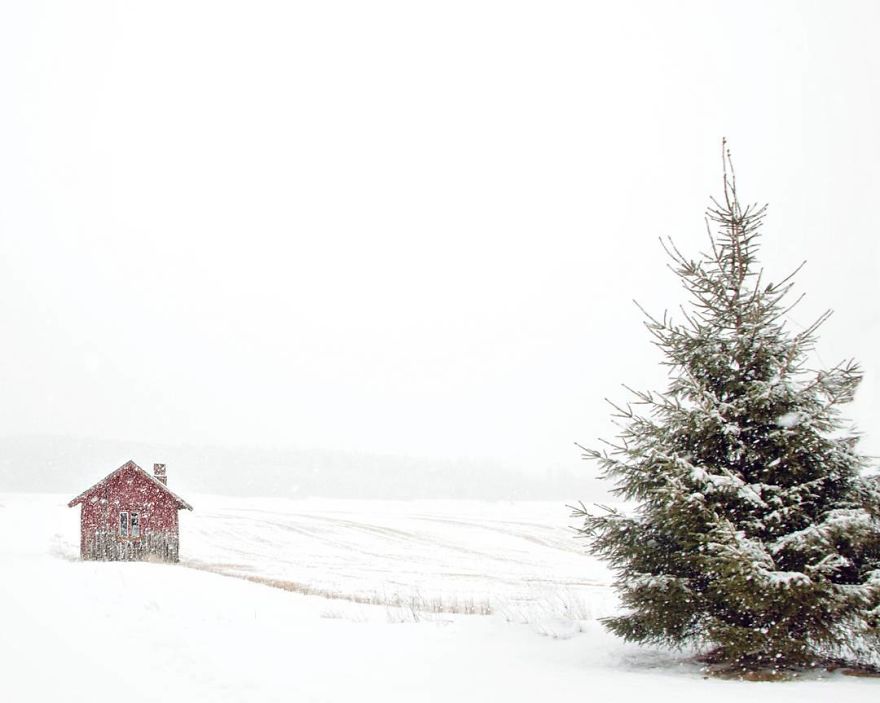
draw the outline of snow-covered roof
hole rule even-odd
[[[174,499],[179,508],[183,508],[193,511],[192,506],[173,492],[164,484],[139,466],[133,460],[129,460],[72,500],[68,503],[68,507],[72,507],[83,502],[92,493],[105,485],[115,476],[119,473],[128,469],[132,469],[138,472],[169,496]]]

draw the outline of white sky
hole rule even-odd
[[[809,298],[792,316],[801,326],[828,306],[837,311],[820,338],[817,365],[855,356],[867,377],[851,415],[866,434],[864,449],[880,455],[880,345],[877,284],[880,166],[880,4],[791,2],[346,2],[165,2],[29,2],[0,4],[0,323],[5,337],[0,362],[0,434],[43,433],[170,442],[291,445],[448,458],[485,457],[540,471],[555,465],[580,467],[573,443],[611,434],[604,396],[626,399],[618,384],[662,388],[663,375],[632,298],[659,312],[684,300],[656,239],[671,234],[686,253],[705,244],[702,212],[720,184],[720,138],[730,138],[743,196],[771,203],[763,259],[771,281],[808,259],[797,283]]]

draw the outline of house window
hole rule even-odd
[[[134,511],[121,511],[119,515],[119,535],[123,537],[139,538],[140,532],[139,513]]]

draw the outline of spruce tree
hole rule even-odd
[[[668,367],[669,383],[666,392],[637,392],[626,407],[614,406],[620,437],[602,450],[584,449],[586,458],[599,462],[602,476],[615,482],[614,492],[631,506],[624,511],[575,509],[594,553],[610,562],[624,610],[603,622],[612,632],[632,641],[678,646],[692,643],[703,649],[709,661],[745,669],[810,666],[833,659],[876,663],[880,638],[880,490],[876,479],[863,475],[868,461],[856,451],[857,435],[841,418],[841,407],[852,400],[862,375],[852,360],[824,370],[809,370],[810,354],[827,313],[806,329],[792,332],[786,324],[794,273],[778,283],[766,283],[757,260],[761,228],[767,206],[740,206],[729,152],[723,147],[723,197],[707,208],[708,250],[695,258],[686,258],[670,240],[664,247],[691,301],[677,321],[666,314],[659,318],[646,314],[646,324]]]

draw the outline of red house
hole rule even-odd
[[[91,560],[153,560],[177,562],[179,554],[179,534],[178,509],[192,510],[191,506],[167,488],[167,476],[164,464],[154,464],[154,475],[150,475],[133,461],[128,461],[103,479],[72,500],[67,506],[81,505],[81,558]]]

